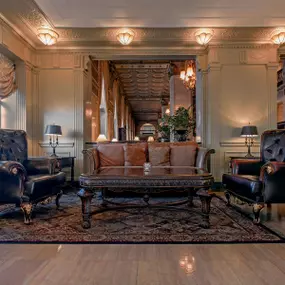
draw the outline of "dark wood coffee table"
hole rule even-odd
[[[81,189],[78,193],[82,203],[82,216],[83,220],[82,224],[83,228],[91,228],[91,215],[111,210],[120,210],[128,208],[150,207],[155,208],[165,208],[173,210],[182,210],[193,211],[193,196],[198,195],[201,201],[202,207],[201,214],[203,218],[200,226],[208,229],[210,225],[209,221],[210,205],[213,194],[209,191],[214,181],[212,174],[205,170],[193,167],[152,167],[150,172],[144,172],[143,167],[111,167],[109,168],[101,168],[90,174],[82,174],[79,179]],[[142,204],[127,204],[115,203],[107,199],[104,194],[106,189],[115,192],[131,191],[144,194]],[[150,193],[159,192],[167,192],[188,191],[188,198],[171,203],[150,203]],[[95,211],[91,211],[91,200],[98,191],[102,192],[102,203]],[[187,204],[187,207],[177,207],[183,204]]]

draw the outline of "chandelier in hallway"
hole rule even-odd
[[[183,82],[183,83],[188,90],[191,90],[195,88],[196,80],[196,69],[195,62],[194,60],[190,60],[185,62],[185,66],[184,70],[181,70],[180,73],[180,78]]]
[[[37,35],[40,40],[46,45],[52,45],[56,43],[58,39],[59,35],[56,32],[49,28],[40,28],[39,30],[38,28],[38,33]]]

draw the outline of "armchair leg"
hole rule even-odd
[[[254,219],[253,222],[255,224],[259,224],[260,222],[260,213],[263,208],[264,208],[264,204],[262,203],[255,203],[253,206]]]
[[[60,204],[59,200],[62,196],[63,195],[63,191],[61,189],[60,191],[56,196],[56,202],[55,200],[56,204],[57,210],[60,210]]]
[[[21,208],[24,214],[24,223],[27,224],[31,224],[32,220],[31,217],[34,205],[31,203],[22,203],[21,206]]]
[[[231,205],[231,195],[229,191],[225,190],[224,193],[226,200],[227,200],[226,205],[229,206]]]

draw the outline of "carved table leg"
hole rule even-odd
[[[27,203],[25,202],[21,204],[21,208],[24,214],[24,223],[26,224],[30,224],[32,221],[31,217],[33,209],[33,204],[31,203]]]
[[[201,201],[202,207],[202,214],[203,220],[201,224],[200,225],[201,227],[206,229],[210,227],[209,215],[210,211],[210,205],[212,197],[213,196],[209,194],[207,189],[202,189],[198,190],[197,194],[199,197]]]
[[[56,204],[57,210],[60,210],[60,205],[59,200],[62,196],[63,195],[63,191],[61,189],[60,191],[56,196]]]
[[[229,206],[230,206],[231,202],[230,198],[231,200],[231,195],[229,191],[225,190],[224,193],[225,196],[227,201],[226,205]]]
[[[260,222],[260,211],[264,208],[264,204],[262,203],[255,203],[253,206],[254,219],[253,222],[255,224],[259,224]]]
[[[82,204],[82,219],[83,217],[82,227],[87,229],[91,227],[91,202],[94,194],[92,192],[85,190],[87,189],[82,189],[76,194],[80,197]]]

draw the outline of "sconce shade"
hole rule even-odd
[[[96,142],[106,142],[107,140],[106,136],[104,134],[100,134],[97,139]]]
[[[257,127],[252,125],[247,125],[249,126],[243,126],[241,132],[241,137],[257,137],[258,135]]]
[[[40,28],[39,30],[38,28],[38,33],[37,35],[40,40],[46,45],[52,45],[56,43],[59,37],[59,36],[56,32],[49,28]]]
[[[133,41],[134,37],[134,32],[131,30],[128,29],[120,31],[117,35],[117,40],[123,45],[128,45]]]
[[[53,135],[62,136],[62,133],[61,126],[57,125],[48,125],[46,126],[45,135]]]

